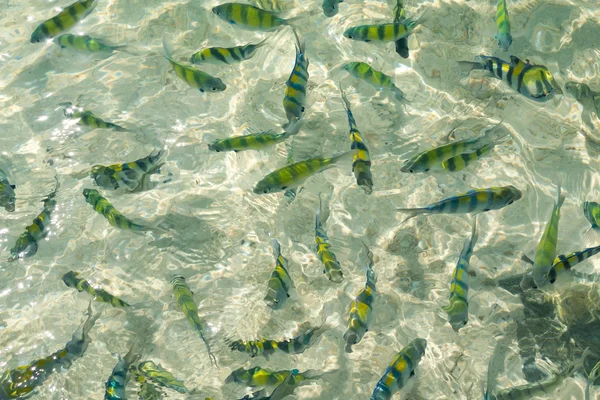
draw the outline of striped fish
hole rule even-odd
[[[320,195],[319,197],[319,207],[317,210],[315,218],[315,233],[316,251],[319,259],[324,267],[323,271],[327,276],[329,280],[335,283],[341,283],[343,279],[343,275],[340,264],[337,260],[335,254],[330,249],[330,245],[327,243],[328,237],[320,217],[321,216],[322,202]]]
[[[97,190],[93,189],[84,189],[83,192],[86,202],[92,205],[95,211],[104,216],[108,220],[109,224],[120,229],[127,229],[136,232],[140,232],[152,230],[151,228],[135,223],[123,215],[117,210],[114,207],[108,200],[101,196]]]
[[[600,204],[596,202],[583,202],[583,209],[585,218],[590,222],[592,229],[599,229],[600,221]]]
[[[351,27],[346,30],[343,34],[344,37],[352,40],[368,42],[375,41],[385,42],[394,41],[394,42],[411,34],[417,26],[423,22],[423,14],[421,17],[415,20],[408,18],[398,22],[381,24],[363,25]]]
[[[351,354],[353,345],[358,344],[368,330],[373,316],[373,305],[375,300],[376,290],[375,284],[376,278],[373,269],[373,255],[371,251],[366,248],[368,262],[364,267],[366,270],[366,282],[365,287],[351,303],[348,321],[348,327],[344,335],[344,339],[346,344],[345,351]]]
[[[187,393],[187,389],[184,385],[184,381],[176,378],[168,371],[151,361],[144,361],[130,367],[130,371],[136,376],[136,380],[141,383],[145,382],[148,380],[159,385],[160,386],[169,388],[181,393]]]
[[[323,0],[322,4],[323,12],[326,17],[332,17],[336,15],[338,13],[339,9],[339,4],[344,1],[342,0]]]
[[[35,43],[52,38],[69,29],[88,15],[93,10],[97,3],[97,0],[79,0],[63,9],[60,13],[50,19],[43,22],[35,29],[31,36],[30,42]]]
[[[415,370],[424,355],[427,344],[426,339],[417,338],[412,341],[398,353],[386,370],[384,374],[377,384],[370,399],[373,400],[390,400],[394,394],[404,387],[410,378],[415,374]]]
[[[126,129],[116,124],[109,122],[105,121],[101,118],[97,116],[90,111],[85,110],[70,103],[63,103],[60,105],[65,106],[64,115],[69,118],[79,118],[78,125],[84,126],[96,129],[96,128],[105,129],[112,129],[116,131],[126,131]]]
[[[366,194],[371,194],[373,185],[371,170],[370,171],[371,163],[369,151],[366,145],[365,145],[361,134],[357,128],[357,125],[350,108],[350,103],[347,99],[343,91],[340,88],[343,103],[348,119],[350,131],[351,150],[354,152],[353,157],[352,170],[358,185],[364,190]]]
[[[226,86],[221,79],[212,76],[204,72],[177,62],[170,56],[171,52],[167,43],[163,38],[163,46],[164,52],[163,56],[170,62],[177,76],[191,87],[197,89],[201,92],[220,92],[225,90]]]
[[[294,28],[292,28],[296,41],[296,57],[294,67],[286,83],[286,89],[284,94],[283,105],[289,123],[283,126],[285,128],[301,118],[305,110],[306,96],[306,89],[309,77],[308,69],[309,61],[305,54],[305,46],[300,40]]]
[[[14,261],[21,258],[26,258],[35,255],[38,249],[38,243],[48,234],[48,227],[51,222],[50,218],[55,208],[56,204],[55,198],[59,185],[57,180],[55,189],[43,200],[43,211],[34,219],[32,224],[26,227],[25,232],[22,233],[17,240],[14,246],[10,251],[11,256],[9,257],[8,261]]]
[[[501,134],[497,133],[493,128],[487,131],[483,136],[456,141],[437,147],[432,148],[417,154],[406,161],[400,169],[401,172],[409,173],[426,172],[437,166],[444,166],[441,164],[453,158],[455,159],[451,162],[454,166],[461,159],[463,154],[472,153],[488,145],[493,145],[493,143],[499,140],[508,134],[508,132]]]
[[[62,34],[55,39],[56,43],[62,48],[71,48],[82,51],[87,51],[95,53],[100,52],[113,52],[127,46],[114,46],[108,45],[99,39],[93,38],[88,35]]]
[[[201,320],[198,314],[198,309],[193,298],[193,293],[188,286],[184,277],[182,276],[174,276],[171,282],[176,300],[178,304],[192,328],[197,331],[200,337],[206,346],[208,354],[212,364],[217,365],[217,361],[207,340],[204,335],[204,324]]]
[[[143,190],[147,190],[150,186],[149,180],[151,175],[158,172],[159,168],[164,164],[163,158],[166,153],[162,150],[154,150],[150,155],[132,162],[120,164],[115,164],[108,166],[96,165],[92,167],[90,174],[91,177],[97,185],[105,189],[112,190],[123,188],[133,192],[138,192]]]
[[[106,303],[118,308],[122,308],[129,307],[129,304],[102,289],[97,289],[91,286],[89,282],[79,276],[78,272],[70,271],[63,275],[62,280],[68,287],[76,289],[80,292],[86,292],[93,296],[96,301]]]
[[[287,269],[288,264],[287,260],[281,254],[280,244],[276,239],[272,239],[272,245],[274,254],[276,261],[276,265],[267,284],[268,288],[267,293],[264,299],[268,306],[273,309],[276,310],[281,308],[289,296],[289,291],[293,286],[291,278]]]
[[[488,153],[495,147],[495,143],[490,143],[484,145],[473,152],[467,153],[463,153],[456,156],[452,157],[441,163],[442,168],[452,172],[461,170],[465,168],[479,159],[479,158]]]
[[[495,187],[480,189],[475,189],[459,195],[451,197],[421,208],[399,208],[398,211],[411,215],[402,222],[421,214],[461,214],[477,212],[484,212],[503,208],[513,203],[522,197],[521,191],[511,185],[503,187]]]
[[[596,92],[591,90],[589,86],[583,83],[570,81],[565,84],[565,90],[573,96],[579,103],[583,105],[584,109],[592,112],[599,116],[600,116],[600,92]]]
[[[557,201],[553,209],[550,220],[546,226],[537,248],[532,271],[535,285],[538,287],[542,287],[548,280],[548,274],[553,264],[555,258],[558,238],[558,233],[560,214],[560,209],[566,197],[561,192],[561,187],[559,184],[558,189],[558,196]]]
[[[267,11],[251,5],[239,3],[226,3],[212,8],[212,12],[221,19],[231,24],[247,30],[256,31],[273,31],[285,25],[289,25],[294,19],[287,20],[279,17],[273,12]]]
[[[14,190],[17,186],[10,184],[4,171],[0,169],[0,207],[4,207],[6,211],[11,212],[15,212],[15,206],[16,198]]]
[[[316,342],[323,330],[322,326],[320,327],[313,327],[291,339],[286,339],[279,341],[263,338],[259,340],[244,341],[240,340],[227,343],[232,351],[237,351],[245,353],[249,355],[253,358],[259,355],[264,356],[267,360],[276,350],[284,352],[291,355],[303,353],[309,347]]]
[[[342,68],[353,76],[364,81],[379,90],[389,90],[399,102],[405,100],[404,93],[394,85],[391,78],[383,73],[374,69],[370,65],[363,62],[350,62],[342,66]]]
[[[236,152],[248,150],[260,150],[282,142],[299,132],[304,121],[298,120],[289,126],[281,133],[273,133],[271,130],[264,132],[233,137],[225,139],[217,140],[208,145],[208,150],[218,152],[232,151]]]
[[[476,230],[476,219],[475,217],[470,239],[466,240],[460,254],[458,262],[454,271],[450,287],[450,304],[442,309],[448,313],[448,320],[454,330],[458,333],[460,329],[468,323],[468,308],[469,270],[470,260],[477,237]]]
[[[283,191],[297,187],[310,177],[334,166],[339,161],[351,157],[355,152],[349,151],[330,158],[326,158],[322,156],[318,156],[310,159],[290,164],[267,175],[260,181],[256,185],[253,191],[256,194],[262,194],[273,193]]]
[[[247,354],[253,358],[257,356],[264,356],[268,360],[271,355],[277,350],[277,341],[263,338],[259,340],[243,341],[239,340],[228,342],[229,348],[233,351],[237,351],[242,352]]]
[[[277,349],[284,352],[288,354],[298,354],[302,353],[309,347],[316,342],[320,335],[323,331],[323,325],[317,327],[312,327],[292,339],[286,339],[282,341],[277,342]]]
[[[226,383],[235,383],[252,387],[277,385],[283,382],[292,373],[295,384],[308,379],[314,379],[320,377],[312,371],[308,370],[301,373],[296,369],[292,370],[288,370],[274,371],[256,366],[250,369],[240,368],[232,372],[225,380]]]
[[[512,42],[512,40],[509,15],[506,4],[506,0],[498,0],[497,5],[496,17],[496,21],[498,32],[495,38],[498,40],[499,47],[504,51],[508,51],[509,48]]]
[[[82,357],[86,351],[91,340],[89,336],[89,332],[94,326],[100,314],[92,314],[91,304],[88,309],[88,317],[81,328],[74,333],[71,340],[66,344],[64,348],[59,350],[47,357],[34,361],[27,365],[16,367],[15,369],[7,370],[0,376],[0,399],[4,400],[13,399],[21,399],[26,397],[38,387],[44,384],[50,377],[53,373],[68,370],[73,364],[77,360]]]
[[[105,383],[105,389],[104,400],[126,400],[126,387],[130,377],[128,373],[131,365],[137,361],[140,357],[139,351],[136,345],[132,345],[129,351],[123,359],[120,359],[112,371],[111,374]]]
[[[523,95],[531,99],[538,101],[545,101],[549,99],[554,92],[561,94],[563,93],[548,68],[544,66],[531,64],[528,61],[525,63],[515,56],[510,56],[511,60],[510,64],[496,57],[484,56],[478,56],[474,62],[460,61],[459,63],[464,72],[468,72],[475,70],[485,70],[492,74],[499,79],[506,81],[511,87]]]
[[[408,41],[406,36],[395,41],[395,45],[396,53],[403,58],[408,58],[409,56]],[[406,19],[404,6],[403,5],[403,0],[397,0],[396,5],[394,8],[394,22],[401,22]]]
[[[214,47],[206,48],[192,54],[190,61],[193,64],[200,64],[204,63],[217,64],[232,64],[247,60],[253,57],[259,49],[265,45],[268,38],[256,44],[248,44],[229,48],[219,47]]]

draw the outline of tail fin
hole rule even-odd
[[[480,62],[460,61],[458,61],[461,71],[465,74],[467,74],[474,70],[483,70],[485,69],[485,65]]]
[[[163,55],[165,58],[171,62],[173,62],[172,56],[173,52],[173,50],[172,45],[168,42],[164,36],[163,36],[162,40],[163,50]]]
[[[586,233],[584,235],[584,242],[587,248],[588,247],[594,247],[600,245],[600,229],[596,228],[590,227]]]
[[[277,258],[281,255],[280,243],[277,240],[277,239],[272,238],[271,241],[274,257]]]
[[[560,208],[564,202],[566,197],[561,191],[561,184],[559,181],[558,186],[558,194],[557,203],[557,208]]]
[[[305,121],[301,118],[299,119],[295,119],[283,125],[283,127],[285,131],[285,137],[289,137],[298,134]]]
[[[492,127],[487,130],[481,138],[480,140],[484,143],[486,144],[495,143],[506,137],[509,133],[507,129],[502,132],[497,132],[496,129],[497,128],[503,124],[503,123],[502,119],[499,123]]]
[[[407,218],[402,221],[401,224],[419,215],[424,214],[426,214],[430,211],[425,208],[397,208],[396,211],[408,214],[410,214]]]
[[[420,16],[415,19],[407,18],[404,22],[411,31],[419,25],[423,24],[426,20],[425,16],[429,10],[430,9],[426,9]]]
[[[350,150],[350,151],[345,152],[332,157],[329,159],[330,163],[330,165],[332,165],[338,162],[346,159],[350,159],[352,158],[354,154],[354,150]]]
[[[305,55],[305,42],[301,41],[294,27],[292,27],[292,30],[296,40],[296,47],[297,57],[298,55],[302,58],[307,59]]]

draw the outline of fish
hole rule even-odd
[[[397,354],[385,371],[384,374],[377,384],[370,399],[373,400],[390,400],[394,394],[404,387],[410,378],[415,374],[415,370],[424,355],[427,345],[426,339],[417,338],[412,341]]]
[[[126,387],[130,377],[128,373],[131,365],[137,361],[141,357],[138,346],[134,344],[123,359],[120,359],[112,371],[111,374],[105,383],[105,389],[104,400],[126,400]]]
[[[320,219],[322,204],[321,198],[319,195],[319,207],[317,210],[315,218],[315,233],[316,251],[319,259],[324,267],[323,273],[325,273],[330,281],[336,283],[341,283],[343,280],[343,273],[340,264],[337,260],[335,254],[330,249],[330,245],[327,243],[328,237],[323,224]]]
[[[296,383],[307,379],[312,379],[318,377],[311,371],[307,371],[300,373],[297,369],[291,370],[274,371],[257,366],[252,368],[246,369],[242,367],[235,370],[226,378],[225,383],[235,383],[251,387],[266,386],[272,386],[282,383],[290,374],[294,374],[294,380]]]
[[[318,156],[291,164],[272,172],[265,176],[262,180],[258,182],[253,190],[255,194],[265,194],[285,191],[289,189],[296,188],[303,183],[307,179],[312,176],[332,167],[341,160],[348,158],[354,154],[353,150],[328,158],[322,156]]]
[[[405,95],[399,88],[395,86],[390,77],[383,73],[372,68],[369,64],[362,62],[350,62],[343,65],[341,68],[349,73],[353,76],[364,81],[379,90],[389,90],[398,101],[405,101]]]
[[[160,386],[171,389],[183,394],[187,393],[187,389],[184,384],[184,381],[176,378],[171,373],[149,359],[148,361],[144,361],[130,367],[130,371],[137,377],[143,377]],[[146,380],[140,380],[143,382]]]
[[[322,4],[323,12],[325,16],[330,18],[338,14],[339,10],[339,4],[344,1],[342,0],[323,0]]]
[[[351,27],[344,31],[343,36],[348,39],[367,42],[376,41],[383,42],[396,41],[399,39],[409,36],[423,21],[424,14],[416,20],[408,18],[398,22],[379,24],[360,25]]]
[[[114,207],[108,200],[101,196],[97,190],[93,189],[89,189],[85,188],[83,192],[86,202],[92,205],[95,211],[104,216],[108,220],[109,224],[117,228],[130,230],[136,232],[150,231],[152,228],[135,223],[126,217],[116,209]]]
[[[110,53],[121,49],[127,46],[112,46],[105,43],[102,40],[94,38],[88,35],[63,34],[55,38],[55,42],[62,48],[72,48],[77,50],[93,52],[93,53],[104,52]]]
[[[249,4],[235,3],[226,3],[212,8],[212,12],[221,19],[231,24],[250,31],[273,31],[285,25],[289,25],[296,19],[284,19],[279,17],[273,12],[264,10]]]
[[[290,374],[285,378],[283,382],[276,387],[273,391],[270,396],[266,397],[265,400],[281,400],[292,394],[294,391],[300,384],[303,380],[298,379],[297,375],[299,374],[298,370],[292,370]]]
[[[510,22],[509,14],[507,9],[506,0],[498,0],[497,3],[496,17],[496,21],[498,32],[495,38],[498,42],[500,48],[504,51],[508,51],[512,41]]]
[[[142,381],[137,381],[140,385],[137,394],[139,396],[139,400],[163,400],[164,396],[162,392],[154,385],[146,380],[141,376]]]
[[[111,129],[122,132],[127,130],[127,129],[114,123],[108,122],[97,116],[90,111],[81,109],[81,108],[74,106],[70,103],[62,103],[61,105],[65,106],[64,114],[69,118],[79,118],[78,125],[84,126],[92,128]]]
[[[18,259],[30,257],[36,254],[40,241],[48,234],[48,227],[51,222],[51,216],[56,206],[56,202],[55,198],[59,185],[57,179],[55,188],[43,201],[43,211],[34,219],[32,224],[26,227],[24,232],[18,238],[14,246],[10,251],[11,256],[9,257],[8,261],[14,261]]]
[[[1,168],[0,170],[0,207],[4,207],[7,212],[14,212],[15,208],[16,196],[14,190],[16,186],[10,183],[6,174]]]
[[[407,37],[403,37],[395,41],[395,45],[396,53],[405,59],[409,57],[409,53]],[[394,9],[394,22],[401,22],[406,19],[404,6],[403,5],[403,0],[397,0]]]
[[[508,133],[497,133],[493,128],[486,131],[485,134],[479,137],[465,139],[452,142],[426,150],[406,160],[400,169],[401,172],[408,173],[427,172],[437,166],[444,167],[443,163],[451,159],[446,165],[451,166],[455,166],[460,163],[464,154],[468,154],[476,152],[486,146],[493,145],[493,143],[505,137]],[[469,154],[466,158],[472,158]]]
[[[281,351],[290,355],[303,353],[309,347],[314,344],[319,337],[323,330],[323,326],[318,327],[312,327],[292,339],[276,340],[261,338],[263,339],[257,340],[245,341],[239,340],[228,342],[229,348],[233,351],[237,351],[245,353],[249,355],[253,358],[260,355],[265,357],[268,360],[271,355],[277,351]]]
[[[264,299],[269,307],[275,310],[279,309],[282,307],[289,296],[289,291],[293,286],[291,278],[287,269],[288,264],[287,260],[281,254],[280,244],[276,239],[272,239],[272,247],[276,261],[276,265],[267,284],[268,288],[267,293]]]
[[[227,86],[223,83],[221,79],[213,76],[207,73],[192,67],[179,63],[172,58],[168,43],[163,38],[163,48],[164,52],[163,56],[169,61],[177,76],[191,87],[197,89],[201,92],[221,92],[225,90]]]
[[[38,25],[32,34],[30,40],[31,43],[37,43],[54,37],[69,29],[88,15],[95,7],[97,3],[97,0],[79,0],[64,8],[60,13]]]
[[[366,270],[366,285],[352,302],[350,308],[348,322],[348,327],[343,337],[346,344],[345,350],[348,354],[352,352],[352,346],[358,344],[362,339],[369,328],[370,323],[373,317],[373,308],[376,292],[376,277],[372,268],[374,264],[372,252],[365,246],[368,261],[366,265],[362,265]]]
[[[70,271],[63,275],[62,280],[68,287],[76,289],[80,292],[86,292],[93,296],[96,301],[106,303],[118,308],[122,308],[129,307],[129,304],[122,300],[101,289],[94,288],[84,279],[80,277],[78,272]]]
[[[586,243],[590,243],[594,241],[598,241],[598,236],[600,233],[600,204],[596,202],[583,202],[583,209],[585,218],[590,222],[591,226],[585,236]]]
[[[164,163],[165,150],[154,150],[148,156],[129,163],[115,164],[108,166],[98,165],[94,165],[90,172],[90,176],[98,186],[108,190],[116,190],[120,188],[124,188],[132,192],[137,192],[149,189],[151,185],[149,180],[151,175],[158,172]]]
[[[66,343],[65,347],[59,350],[47,357],[34,361],[26,365],[5,371],[0,378],[0,399],[20,399],[24,398],[48,380],[53,373],[68,370],[73,364],[77,360],[82,357],[85,353],[91,340],[89,336],[89,332],[94,326],[96,321],[99,317],[100,313],[93,314],[90,303],[88,310],[88,316],[82,327],[73,334],[71,340]]]
[[[488,143],[474,151],[469,153],[463,153],[456,156],[450,158],[446,160],[441,163],[441,167],[446,170],[453,172],[460,171],[476,161],[481,157],[491,151],[495,147],[495,143]]]
[[[217,64],[232,64],[247,60],[253,57],[259,49],[265,45],[268,38],[256,44],[248,44],[229,48],[221,47],[214,47],[206,48],[192,54],[190,61],[193,64],[200,64],[204,63]]]
[[[573,96],[578,102],[584,106],[584,108],[593,112],[600,117],[600,92],[592,91],[589,86],[584,83],[570,81],[565,84],[565,90]]]
[[[501,80],[507,82],[512,88],[526,97],[536,101],[542,102],[550,99],[554,93],[563,94],[562,90],[557,83],[549,69],[542,65],[536,65],[532,64],[527,60],[524,62],[515,56],[510,56],[510,64],[496,57],[482,55],[477,57],[474,62],[462,61],[458,61],[462,70],[467,73],[473,70],[484,70]]]
[[[242,352],[247,354],[253,358],[260,355],[265,357],[268,360],[271,355],[277,350],[278,341],[262,338],[263,339],[246,341],[239,340],[228,342],[229,348],[233,351],[237,351]]]
[[[400,208],[396,210],[411,215],[402,222],[421,214],[461,214],[477,212],[484,212],[501,209],[513,203],[522,197],[521,191],[510,184],[509,186],[478,189],[471,190],[465,193],[450,197],[440,201],[421,208]]]
[[[295,29],[292,28],[296,41],[296,55],[294,67],[286,83],[286,89],[284,94],[283,105],[288,121],[284,128],[291,125],[301,118],[305,110],[306,96],[306,89],[309,77],[308,69],[309,65],[309,60],[305,53],[305,45],[300,40]]]
[[[350,104],[342,89],[341,91],[342,101],[347,115],[350,131],[351,150],[354,151],[353,157],[352,170],[358,185],[363,189],[366,194],[372,194],[373,183],[371,171],[371,161],[369,151],[363,140],[362,136],[357,127],[356,122],[351,111]]]
[[[558,233],[560,214],[560,209],[566,197],[561,192],[561,187],[559,183],[558,188],[558,197],[552,212],[551,217],[543,233],[537,248],[532,273],[535,285],[539,288],[543,286],[548,280],[548,274],[553,265],[554,260],[556,256],[556,252],[558,237]]]
[[[206,347],[211,363],[217,366],[217,361],[204,334],[204,324],[201,320],[198,314],[198,309],[193,298],[193,293],[188,286],[184,277],[177,274],[171,281],[173,288],[175,297],[178,304],[192,328],[197,331],[199,335]]]
[[[275,133],[271,130],[265,132],[231,137],[214,141],[207,146],[210,151],[221,152],[231,151],[238,152],[248,150],[261,150],[273,146],[286,140],[300,131],[303,121],[299,120],[289,126],[282,133]]]
[[[448,320],[454,331],[458,333],[460,329],[468,323],[468,300],[469,268],[470,260],[477,237],[476,228],[476,216],[475,218],[471,233],[471,237],[465,242],[455,269],[453,273],[450,289],[450,304],[442,309],[448,313]]]

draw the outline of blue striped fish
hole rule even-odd
[[[394,394],[404,387],[410,378],[415,374],[415,370],[424,355],[427,344],[426,339],[417,338],[412,341],[398,353],[386,370],[384,374],[377,384],[370,399],[373,400],[390,400]]]
[[[512,38],[510,29],[510,21],[508,12],[506,4],[506,0],[498,0],[497,5],[496,17],[496,21],[498,32],[495,38],[498,40],[499,47],[504,51],[508,51],[509,48],[512,42]]]
[[[140,357],[139,351],[136,345],[134,343],[124,358],[119,360],[105,384],[105,391],[104,400],[126,400],[126,387],[130,377],[128,373],[131,365],[137,361]]]
[[[468,323],[468,308],[469,268],[470,260],[477,237],[476,230],[476,218],[475,216],[470,239],[466,240],[460,254],[458,262],[454,271],[450,287],[450,304],[442,309],[448,313],[448,320],[455,332],[457,332]]]
[[[335,254],[330,250],[330,246],[327,242],[328,238],[327,234],[320,219],[322,204],[321,198],[319,195],[319,207],[317,210],[315,218],[315,238],[317,255],[324,267],[324,272],[330,280],[335,283],[340,283],[343,279],[343,275],[340,264],[337,260]]]
[[[284,125],[284,128],[291,125],[297,120],[301,118],[305,110],[306,94],[306,89],[309,77],[308,68],[310,60],[306,57],[304,43],[300,41],[295,29],[292,29],[296,40],[296,57],[294,67],[286,83],[286,88],[283,101],[283,106],[288,120],[288,124]]]
[[[272,244],[274,255],[276,259],[276,265],[267,284],[268,288],[267,293],[264,299],[269,307],[275,310],[281,308],[289,296],[289,290],[292,288],[293,284],[287,268],[288,263],[286,259],[282,256],[279,242],[275,239],[272,239]]]

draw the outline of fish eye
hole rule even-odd
[[[200,92],[204,93],[204,89],[200,88],[200,90],[199,88]]]
[[[265,193],[268,193],[268,189],[265,189],[264,188],[263,193],[267,194]]]
[[[512,203],[515,201],[511,199],[511,200],[508,201],[508,205],[512,204]]]
[[[410,169],[409,171],[410,173],[414,173],[414,169]]]
[[[287,186],[284,186],[280,189],[285,190],[287,189]]]

